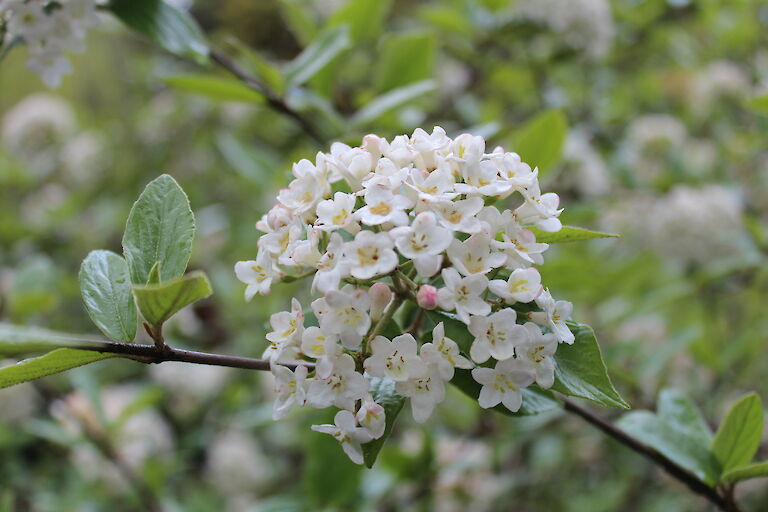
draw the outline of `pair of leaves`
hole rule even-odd
[[[201,272],[183,276],[190,258],[195,229],[195,221],[187,196],[175,180],[167,175],[162,175],[147,186],[133,206],[129,215],[123,240],[125,258],[108,251],[93,251],[83,262],[80,272],[81,291],[86,308],[92,320],[107,337],[116,341],[129,342],[135,338],[137,322],[137,305],[145,319],[153,326],[159,326],[182,307],[211,294],[210,284]]]
[[[733,484],[741,480],[768,475],[768,462],[750,464],[759,446],[762,433],[763,413],[759,397],[754,394],[747,395],[734,404],[730,409],[714,437],[711,430],[694,404],[682,394],[673,390],[663,390],[660,395],[656,414],[649,411],[638,411],[626,414],[616,423],[620,428],[657,450],[674,462],[690,471],[705,483],[713,487],[719,483]]]

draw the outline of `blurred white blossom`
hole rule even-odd
[[[601,57],[607,53],[611,46],[615,31],[613,18],[608,0],[521,0],[516,3],[517,14],[520,18],[544,25],[561,35],[565,43],[574,48],[583,50],[592,57]]]

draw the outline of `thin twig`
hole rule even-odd
[[[565,410],[578,416],[610,437],[647,458],[663,469],[670,475],[685,485],[693,492],[705,498],[721,510],[727,512],[740,512],[738,506],[732,501],[719,494],[716,488],[711,487],[700,480],[691,472],[672,461],[655,449],[634,438],[608,421],[564,397],[560,396],[560,400],[564,405]]]
[[[209,52],[212,60],[217,64],[237,78],[247,86],[257,92],[264,96],[268,106],[274,110],[291,118],[299,124],[303,131],[321,145],[325,145],[327,141],[317,130],[309,120],[300,113],[288,105],[284,98],[278,95],[243,69],[233,60],[218,49],[211,48]]]
[[[114,354],[135,360],[144,363],[159,363],[167,361],[173,361],[265,371],[270,371],[270,362],[267,360],[194,351],[174,348],[167,345],[160,349],[154,345],[135,344],[106,341],[87,341],[83,340],[72,344],[71,348]],[[311,371],[314,367],[314,363],[306,362],[296,362],[292,363],[279,363],[284,366],[293,369],[300,365],[304,365]]]

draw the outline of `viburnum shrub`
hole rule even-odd
[[[274,419],[282,418],[293,405],[339,409],[333,425],[315,425],[312,429],[333,435],[355,463],[364,463],[362,444],[383,437],[389,415],[380,391],[409,398],[414,421],[425,422],[445,396],[445,387],[458,369],[471,371],[471,378],[481,386],[477,402],[486,409],[500,404],[514,414],[522,408],[525,389],[534,384],[546,390],[555,384],[555,355],[560,343],[573,344],[575,336],[566,323],[572,312],[572,303],[553,298],[537,270],[549,245],[538,241],[535,232],[556,233],[562,229],[558,195],[541,192],[537,173],[516,154],[497,147],[489,151],[482,137],[464,134],[452,139],[437,126],[430,134],[421,129],[390,141],[368,134],[357,148],[334,142],[329,153],[318,153],[314,163],[304,159],[293,165],[293,181],[277,195],[277,203],[256,225],[264,234],[258,239],[255,259],[235,264],[236,276],[247,285],[245,299],[267,293],[281,280],[311,279],[310,291],[320,296],[304,307],[294,297],[290,311],[273,313],[264,358],[269,360],[275,379]],[[445,332],[447,322],[461,322],[472,342],[461,346]],[[293,371],[282,365],[291,362]]]

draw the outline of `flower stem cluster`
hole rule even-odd
[[[550,233],[561,229],[558,195],[539,191],[538,173],[514,154],[497,148],[487,154],[483,138],[465,134],[451,139],[437,126],[431,134],[421,130],[389,141],[370,134],[356,148],[335,142],[328,153],[318,153],[314,163],[305,159],[293,165],[293,181],[278,194],[277,203],[256,225],[262,231],[255,259],[235,264],[236,276],[247,285],[245,299],[268,293],[276,282],[312,276],[311,290],[320,296],[311,303],[312,321],[306,323],[304,308],[293,298],[292,310],[273,314],[265,357],[271,361],[276,387],[275,418],[281,418],[292,405],[340,408],[333,424],[312,427],[337,438],[353,461],[362,463],[362,444],[383,435],[386,411],[369,393],[371,379],[390,379],[399,394],[410,399],[414,420],[424,423],[445,396],[445,384],[452,379],[456,368],[469,371],[482,388],[478,401],[483,408],[502,404],[513,412],[521,408],[524,388],[534,383],[546,389],[554,384],[554,355],[559,342],[572,343],[575,339],[565,323],[571,313],[572,304],[552,298],[535,266],[542,263],[548,244],[538,243],[529,225]],[[411,302],[419,309],[440,312],[462,321],[475,341],[463,348],[446,335],[444,322],[435,323],[421,342],[418,321],[404,334],[394,320],[404,302]],[[302,364],[293,372],[280,363],[316,361],[312,374]]]
[[[80,52],[84,50],[87,30],[98,23],[96,0],[59,0],[55,1],[39,0],[0,0],[0,24],[5,18],[7,25],[7,34],[8,42],[19,37],[27,44],[28,50],[27,67],[32,71],[39,74],[48,87],[59,87],[62,75],[72,72],[71,64],[64,54],[66,51]]]

